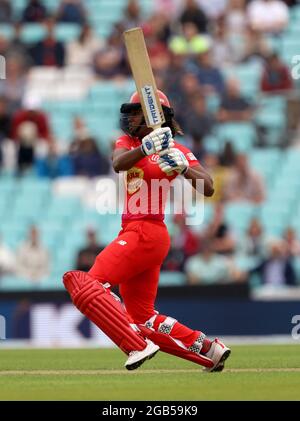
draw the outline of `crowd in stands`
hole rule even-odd
[[[294,285],[298,282],[293,263],[295,257],[300,258],[300,245],[295,230],[287,227],[281,238],[267,238],[259,220],[252,219],[244,238],[237,238],[233,228],[225,222],[224,209],[228,203],[241,202],[258,205],[265,201],[267,190],[262,176],[251,168],[247,154],[238,152],[229,138],[218,153],[210,150],[205,139],[212,134],[218,125],[225,123],[253,123],[258,104],[255,96],[247,97],[236,77],[225,78],[223,68],[245,63],[259,63],[261,67],[258,95],[280,95],[286,98],[296,89],[290,70],[276,48],[276,41],[289,26],[289,12],[298,2],[293,0],[153,0],[153,13],[145,17],[139,0],[128,0],[121,20],[113,24],[108,38],[100,37],[92,23],[85,2],[81,0],[61,0],[56,10],[50,11],[42,0],[30,0],[18,18],[14,14],[13,1],[0,0],[0,54],[6,58],[6,79],[0,80],[0,170],[8,169],[19,178],[33,171],[37,176],[52,179],[65,176],[79,175],[91,178],[112,173],[109,156],[102,151],[97,140],[79,115],[74,115],[72,136],[67,150],[63,150],[53,131],[52,124],[40,98],[26,95],[29,73],[36,66],[63,68],[70,66],[91,69],[95,82],[106,81],[124,82],[131,77],[122,35],[124,30],[137,26],[143,28],[152,65],[158,85],[168,96],[175,110],[176,119],[184,131],[184,141],[204,166],[210,171],[215,183],[215,195],[208,201],[214,205],[214,216],[208,225],[196,233],[184,223],[184,215],[175,215],[173,223],[172,246],[162,270],[185,272],[189,284],[205,283],[244,282],[257,273],[261,284]],[[16,273],[35,282],[49,275],[51,258],[40,242],[38,228],[33,226],[29,231],[28,238],[15,254],[0,241],[0,273]],[[76,264],[78,269],[88,270],[97,254],[104,246],[98,243],[95,232],[88,230],[86,247],[79,251]],[[55,28],[60,23],[80,25],[78,38],[67,42],[59,41]],[[23,27],[29,23],[39,24],[45,33],[44,38],[34,43],[27,43],[22,36]],[[253,258],[253,265],[245,268],[237,262],[236,255]],[[1,29],[1,24],[12,24],[14,35],[9,39]],[[218,106],[214,109],[208,106],[209,101],[216,99]]]

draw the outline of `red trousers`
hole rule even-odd
[[[96,279],[104,283],[109,282],[112,286],[119,285],[119,290],[127,311],[133,319],[135,323],[143,323],[156,313],[154,307],[159,279],[160,267],[168,252],[170,245],[170,239],[166,226],[162,221],[150,220],[142,220],[125,223],[117,238],[104,249],[97,257],[94,264],[88,273]]]

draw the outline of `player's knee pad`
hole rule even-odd
[[[131,324],[127,314],[119,299],[107,288],[101,283],[93,278],[87,273],[80,271],[71,271],[64,274],[63,279],[64,284],[70,295],[75,306],[87,317],[94,323],[114,342],[127,354],[134,350],[141,350],[145,348],[146,343],[139,330],[135,325]]]

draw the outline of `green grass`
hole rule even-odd
[[[186,361],[161,353],[134,372],[129,372],[122,368],[126,357],[118,350],[101,349],[17,350],[0,350],[0,400],[168,400],[300,400],[300,347],[296,345],[266,346],[232,346],[232,354],[226,365],[226,370],[221,373],[202,373],[201,367]]]

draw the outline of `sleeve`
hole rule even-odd
[[[185,156],[189,163],[189,166],[192,167],[199,165],[200,165],[199,161],[198,160],[195,156],[191,151],[190,149],[184,146],[179,144],[175,144],[175,147],[179,149],[180,151],[184,153]]]
[[[122,149],[124,148],[130,150],[131,148],[131,144],[129,139],[125,137],[121,136],[123,137],[118,138],[115,143],[114,148],[114,150],[118,149]]]

